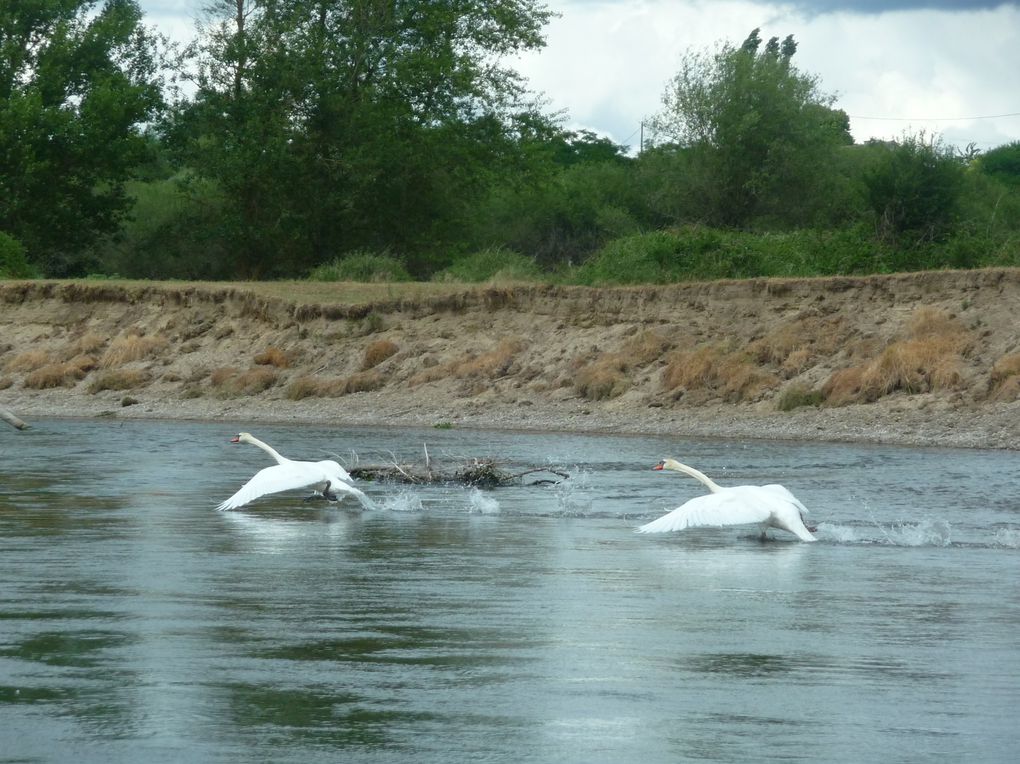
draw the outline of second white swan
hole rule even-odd
[[[352,478],[336,461],[326,460],[316,462],[292,460],[282,456],[273,448],[246,432],[242,432],[231,439],[231,443],[246,443],[257,446],[272,456],[278,464],[260,470],[232,496],[218,505],[217,510],[229,510],[239,508],[265,495],[311,487],[315,492],[311,498],[322,497],[332,501],[340,501],[344,495],[355,496],[366,508],[373,508],[372,503],[363,492],[351,485]]]
[[[793,534],[803,541],[811,542],[817,540],[805,523],[804,518],[808,511],[800,501],[787,489],[780,485],[722,487],[696,469],[668,458],[659,462],[653,469],[677,471],[698,479],[710,490],[709,494],[692,499],[665,515],[638,528],[638,533],[658,533],[676,531],[694,527],[715,527],[748,524],[759,524],[763,540],[769,527],[785,530]]]

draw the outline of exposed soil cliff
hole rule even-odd
[[[785,437],[1002,447],[1020,446],[1020,270],[986,270],[849,278],[741,281],[610,289],[540,286],[448,288],[351,304],[332,300],[319,284],[311,301],[299,285],[119,285],[100,282],[0,282],[0,403],[22,416],[64,414],[335,422],[345,424],[410,424],[648,432],[687,436]]]

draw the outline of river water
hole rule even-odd
[[[0,762],[635,762],[804,760],[813,762],[1014,761],[1020,742],[1020,455],[1011,452],[441,430],[245,426],[292,458],[420,462],[425,444],[434,463],[494,456],[512,467],[551,466],[571,473],[562,484],[483,490],[362,484],[379,509],[364,512],[301,501],[301,494],[267,498],[236,512],[217,512],[214,507],[269,461],[258,449],[226,442],[243,425],[99,420],[39,420],[29,432],[0,431]],[[820,542],[806,545],[779,531],[763,543],[753,527],[695,530],[655,536],[633,534],[634,527],[704,491],[695,480],[649,469],[663,456],[675,456],[724,484],[783,482],[810,508]]]

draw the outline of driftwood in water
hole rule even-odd
[[[17,429],[22,430],[27,429],[29,426],[23,421],[5,409],[0,408],[0,418],[8,423]]]
[[[525,476],[543,473],[552,476],[529,481],[526,485],[554,484],[570,477],[568,473],[548,468],[534,468],[512,473],[498,467],[494,460],[478,459],[451,469],[440,468],[433,464],[426,447],[424,464],[398,464],[394,462],[383,465],[359,465],[348,469],[349,474],[356,479],[413,484],[447,484],[451,483],[482,488],[490,488],[522,484]]]

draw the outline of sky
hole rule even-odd
[[[662,94],[686,51],[714,51],[722,41],[739,45],[756,26],[762,38],[794,36],[799,46],[793,61],[801,71],[818,76],[821,91],[836,97],[835,106],[849,113],[854,140],[889,139],[924,131],[962,148],[972,143],[981,151],[1020,139],[1020,2],[911,0],[794,0],[785,3],[737,0],[546,0],[547,7],[559,15],[546,28],[546,48],[520,57],[514,64],[528,80],[532,91],[542,95],[549,111],[561,112],[564,128],[590,130],[636,150],[640,146],[642,123],[661,109]],[[148,24],[183,42],[194,37],[194,19],[207,0],[139,0]]]

